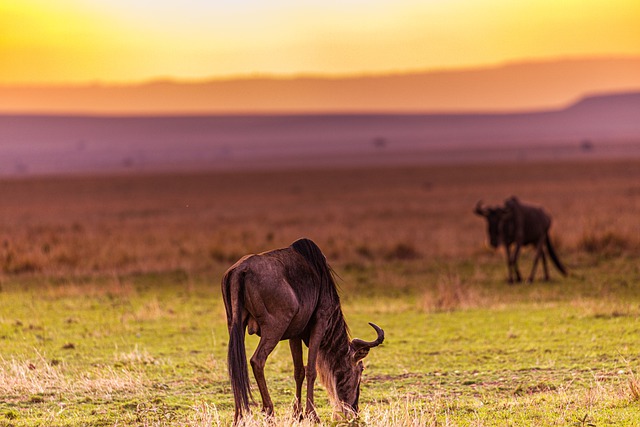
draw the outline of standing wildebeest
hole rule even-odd
[[[506,250],[509,273],[509,282],[514,283],[513,273],[517,282],[522,280],[517,261],[521,247],[527,245],[534,245],[536,249],[532,269],[528,281],[533,282],[538,260],[542,258],[544,269],[545,280],[549,280],[549,276],[544,249],[545,245],[550,258],[561,273],[566,276],[566,270],[559,260],[549,239],[549,230],[551,223],[551,218],[542,208],[521,203],[517,197],[513,196],[505,201],[504,207],[484,207],[480,201],[476,206],[475,213],[486,218],[488,225],[488,233],[491,246],[495,248],[502,244]],[[511,255],[511,246],[515,242],[515,249]]]
[[[222,280],[222,289],[229,331],[228,366],[235,403],[235,421],[239,419],[249,406],[250,390],[245,348],[245,329],[260,336],[260,341],[251,359],[253,371],[262,399],[264,412],[270,416],[273,412],[273,404],[268,392],[264,375],[264,367],[267,358],[279,341],[288,339],[293,358],[296,395],[294,411],[298,417],[302,415],[301,393],[305,372],[302,350],[302,341],[309,347],[306,370],[307,386],[306,415],[317,420],[313,394],[317,368],[331,400],[340,410],[357,414],[361,375],[363,370],[362,360],[370,350],[384,341],[383,329],[370,323],[377,333],[377,339],[371,342],[349,338],[349,331],[344,319],[332,270],[317,245],[309,239],[300,239],[289,247],[243,257],[226,272]]]

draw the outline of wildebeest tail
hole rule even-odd
[[[228,370],[234,397],[236,413],[236,417],[239,417],[243,411],[248,411],[251,395],[245,345],[245,327],[242,316],[244,309],[244,274],[243,274],[232,269],[225,274],[222,283],[225,308],[226,308],[229,331],[228,360]],[[234,298],[231,296],[236,296],[234,305]]]
[[[546,243],[549,255],[554,264],[561,273],[565,276],[567,275],[567,271],[563,265],[560,261],[551,243],[549,236],[547,234]]]

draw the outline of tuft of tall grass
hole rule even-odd
[[[21,250],[7,249],[1,259],[0,257],[0,269],[7,274],[16,274],[33,273],[41,271],[43,263],[42,256],[26,251]]]
[[[43,293],[52,299],[60,299],[72,297],[94,298],[103,296],[107,296],[111,298],[116,298],[129,299],[138,293],[130,280],[114,275],[114,278],[107,278],[103,280],[90,282],[86,283],[79,279],[64,280],[57,284],[47,283]]]
[[[188,421],[188,425],[192,427],[208,427],[217,426],[219,427],[223,425],[217,408],[214,404],[210,404],[206,402],[196,402],[190,415]]]
[[[353,425],[357,426],[361,425],[378,427],[385,426],[416,427],[439,426],[435,412],[426,406],[423,401],[416,400],[411,398],[399,398],[383,409],[383,408],[366,406],[359,417]]]
[[[115,359],[117,364],[125,366],[132,366],[130,367],[158,364],[157,360],[146,350],[140,350],[136,344],[133,350],[127,353],[120,352],[115,355]]]
[[[400,242],[387,251],[384,258],[388,261],[395,260],[412,260],[421,258],[421,255],[418,249],[416,249],[414,245],[408,243]]]
[[[637,378],[633,371],[631,371],[628,381],[630,395],[633,402],[640,402],[640,379]]]
[[[216,262],[221,263],[233,263],[237,261],[243,255],[235,251],[230,251],[216,246],[209,248],[209,257]]]
[[[7,359],[0,357],[0,393],[4,396],[27,396],[31,395],[38,399],[42,399],[46,396],[63,395],[81,395],[104,398],[110,396],[116,392],[135,392],[143,389],[143,380],[140,374],[126,369],[118,369],[107,366],[100,366],[90,370],[70,370],[62,363],[47,360],[45,356],[38,352],[30,357],[14,357]]]
[[[435,288],[424,292],[420,303],[423,310],[428,311],[451,311],[478,306],[480,303],[477,291],[463,282],[458,274],[452,273],[439,275]]]
[[[578,243],[578,248],[593,255],[598,255],[610,257],[614,256],[618,256],[628,250],[633,248],[635,244],[629,236],[625,236],[616,231],[608,230],[610,231],[598,232],[592,232],[594,231],[585,232]]]
[[[9,359],[0,358],[0,393],[4,396],[35,395],[58,389],[66,383],[62,369],[62,365],[49,363],[41,354],[37,353],[34,358],[17,358],[13,357]]]

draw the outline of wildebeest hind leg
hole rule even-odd
[[[546,256],[544,250],[544,248],[541,253],[542,260],[543,264],[545,281],[549,281],[549,274]]]
[[[544,256],[543,252],[543,248],[544,240],[540,240],[537,245],[532,267],[532,269],[527,282],[532,283],[534,280],[535,273],[537,268],[537,264],[540,258]],[[546,269],[546,260],[545,262],[545,271]]]
[[[279,341],[282,334],[276,338],[270,334],[268,335],[263,334],[257,347],[250,361],[253,371],[261,396],[263,404],[263,411],[268,415],[273,415],[273,404],[268,391],[264,374],[264,367],[268,356],[273,350]]]

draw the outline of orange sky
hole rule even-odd
[[[311,0],[185,0],[179,1],[141,0],[2,0],[0,4],[0,84],[84,83],[89,82],[135,82],[158,78],[197,79],[225,76],[264,74],[292,75],[299,74],[349,74],[468,67],[538,58],[640,55],[640,1],[634,0]]]

